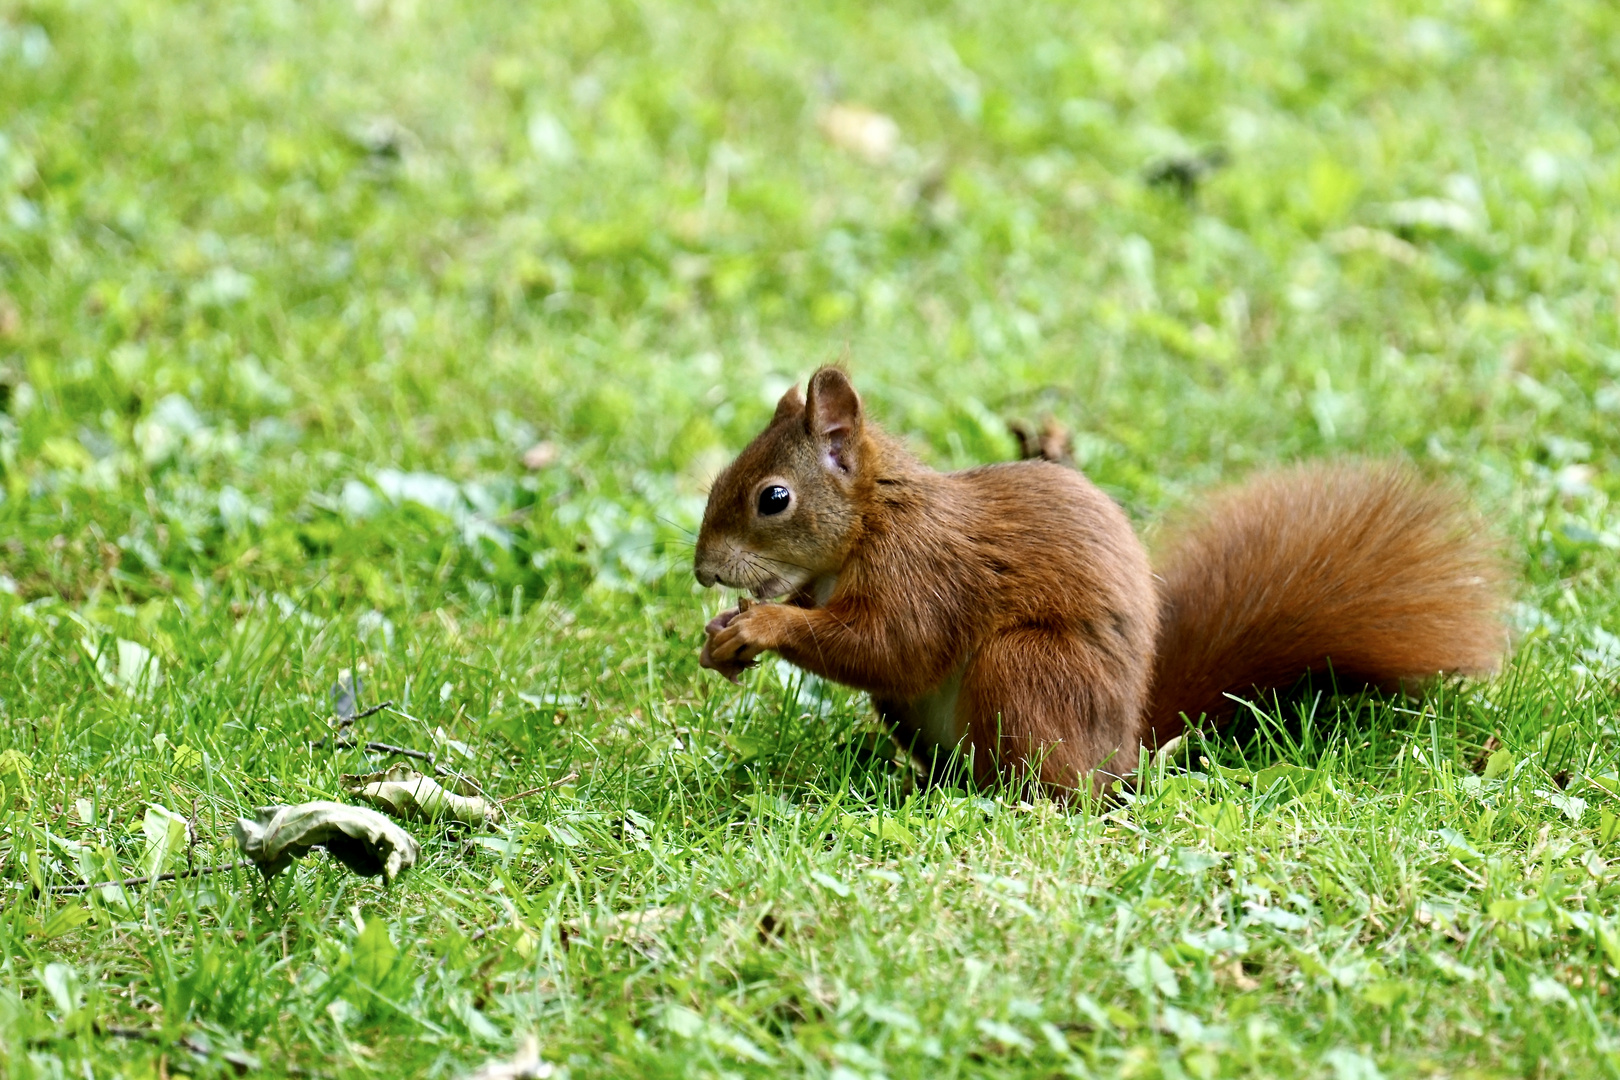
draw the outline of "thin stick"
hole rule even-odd
[[[332,749],[352,749],[358,746],[372,752],[398,755],[425,762],[430,766],[436,775],[452,777],[470,786],[480,797],[486,794],[481,784],[462,773],[438,762],[431,753],[372,740],[362,744],[352,739],[337,738],[332,741]],[[324,738],[311,743],[311,749],[323,749],[327,742]]]
[[[336,730],[340,734],[332,740],[334,748],[344,748],[345,744],[341,736],[350,727],[360,720],[392,708],[395,703],[391,700],[386,700],[362,710],[351,716],[337,718]],[[325,746],[327,739],[323,738],[315,741],[311,745],[312,749],[319,749]]]
[[[391,753],[423,761],[438,768],[434,756],[428,753],[417,750],[380,742],[368,742],[364,745],[367,750],[383,753]]]
[[[181,871],[166,873],[154,876],[144,876],[129,878],[117,881],[55,885],[49,887],[48,892],[69,894],[83,892],[106,885],[129,887],[151,883],[188,878],[249,866],[251,862],[243,860],[226,864],[217,864]]]
[[[386,700],[358,712],[350,717],[340,719],[340,728],[393,707],[395,703],[391,700]]]

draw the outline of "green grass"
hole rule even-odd
[[[0,742],[0,768],[0,1074],[16,1077],[230,1075],[251,1054],[260,1075],[458,1076],[536,1036],[543,1056],[578,1078],[617,1076],[1566,1076],[1620,1074],[1620,910],[1613,780],[1620,748],[1620,12],[1608,3],[1394,2],[893,5],[333,2],[212,4],[0,0]],[[1425,701],[1325,697],[1238,740],[1210,741],[1113,810],[910,787],[857,696],[765,663],[739,691],[696,666],[702,624],[722,601],[697,589],[686,566],[706,480],[764,419],[788,382],[845,355],[873,412],[941,468],[1010,457],[1006,419],[1054,416],[1075,432],[1079,463],[1143,524],[1262,463],[1322,455],[1402,455],[1466,488],[1500,530],[1522,583],[1514,660],[1497,680],[1444,687]],[[149,805],[197,816],[197,863],[232,860],[231,823],[257,805],[336,796],[339,775],[381,766],[362,751],[320,749],[343,670],[398,708],[361,721],[363,737],[451,755],[510,802],[504,828],[472,836],[417,824],[424,859],[389,889],[317,855],[269,883],[245,872],[74,897],[37,888],[141,873]],[[901,145],[877,164],[831,145],[816,121],[837,100],[893,116]],[[1154,163],[1222,147],[1230,159],[1188,194],[1144,182]],[[542,439],[557,460],[528,472],[518,456]]]

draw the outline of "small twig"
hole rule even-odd
[[[460,775],[447,767],[438,764],[434,755],[426,752],[377,741],[368,741],[362,744],[352,738],[335,738],[332,743],[333,749],[350,749],[361,747],[371,752],[400,755],[425,762],[434,768],[438,775]],[[311,749],[321,749],[325,747],[327,740],[323,738],[312,743]]]
[[[364,744],[366,750],[375,752],[395,754],[426,762],[437,769],[437,764],[434,755],[421,751],[380,742],[371,741]]]
[[[339,718],[339,730],[351,725],[357,721],[366,718],[393,707],[395,703],[391,700],[386,700],[360,711],[349,717]]]
[[[350,735],[345,737],[345,729],[358,720],[386,710],[417,723],[421,721],[407,713],[395,708],[392,699],[367,708],[353,717],[340,720],[337,733],[330,741],[333,749],[351,749],[361,746],[369,752],[399,755],[424,762],[431,768],[436,776],[453,778],[467,785],[479,795],[487,798],[487,794],[477,781],[454,769],[438,762],[434,755],[426,752],[383,742],[371,741],[360,743]],[[323,749],[329,741],[324,737],[311,743],[311,749]]]
[[[197,819],[197,798],[192,798],[191,814],[187,821],[186,829],[187,849],[187,869],[195,869],[195,850],[200,838],[196,827]]]
[[[333,739],[333,748],[338,749],[353,747],[353,739],[346,741],[340,737],[346,730],[359,720],[363,719],[392,708],[394,703],[391,699],[363,709],[352,716],[337,718],[336,729],[339,735]],[[322,738],[311,743],[311,749],[322,749],[326,744],[328,739]]]
[[[227,871],[250,865],[249,861],[244,860],[225,864],[218,864],[151,876],[142,876],[113,881],[89,883],[78,883],[49,886],[48,891],[52,893],[79,893],[107,885],[114,885],[122,887],[131,887],[150,883],[190,878],[213,873]]]
[[[578,772],[572,772],[545,785],[527,790],[514,795],[503,798],[497,801],[502,805],[553,789],[578,778]]]

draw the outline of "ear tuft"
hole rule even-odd
[[[854,470],[854,450],[862,423],[861,402],[847,375],[838,368],[826,367],[817,371],[810,381],[808,399],[805,409],[806,422],[809,432],[822,448],[823,458],[830,468],[847,474]]]
[[[796,384],[788,389],[778,401],[772,423],[788,418],[799,416],[805,411],[805,400]]]

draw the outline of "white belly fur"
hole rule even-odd
[[[914,734],[912,749],[918,759],[927,762],[937,756],[942,761],[959,746],[966,733],[957,716],[957,706],[966,663],[930,693],[905,704],[905,719]],[[839,582],[836,575],[826,575],[813,580],[811,592],[817,607],[826,607]]]
[[[826,607],[837,586],[838,580],[837,575],[825,575],[816,579],[812,584],[812,593],[817,608]]]
[[[957,708],[965,667],[956,672],[933,691],[908,703],[907,710],[916,733],[914,752],[920,759],[927,761],[937,749],[943,756],[954,750],[961,741],[965,733],[958,719]]]

